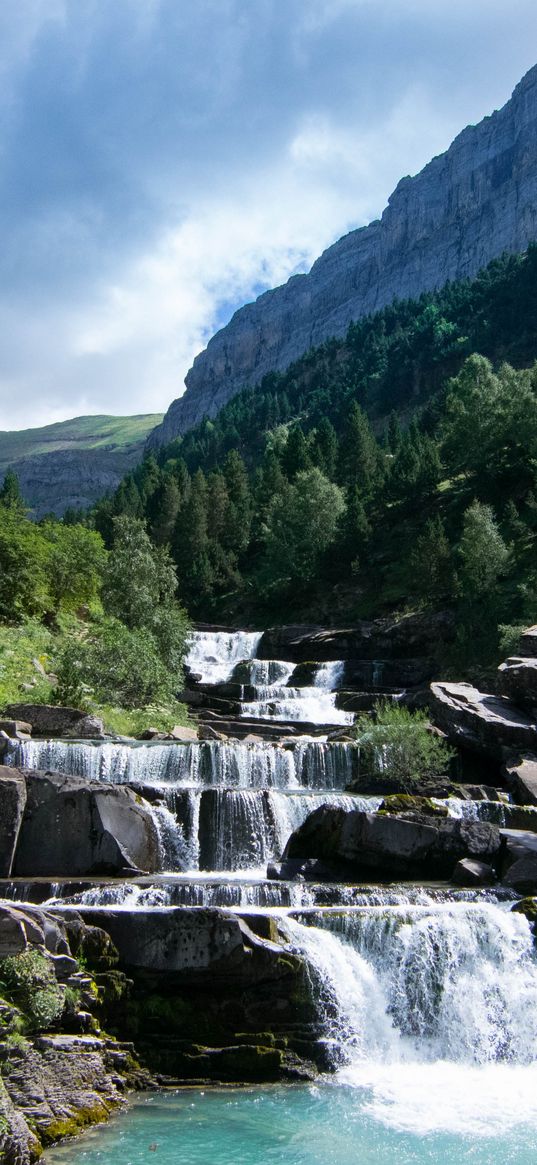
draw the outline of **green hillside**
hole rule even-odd
[[[8,466],[22,459],[67,449],[122,449],[138,443],[144,442],[149,433],[162,419],[162,414],[148,414],[139,416],[121,417],[103,415],[84,416],[38,428],[15,431],[0,431],[0,473]]]

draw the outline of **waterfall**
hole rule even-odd
[[[194,631],[190,638],[185,662],[191,673],[201,675],[202,682],[213,684],[225,682],[230,679],[235,665],[240,661],[254,658],[263,633],[238,631],[232,632],[200,632]]]
[[[529,1065],[537,1058],[537,960],[527,919],[489,902],[411,907],[371,908],[339,915],[328,912],[314,917],[321,924],[310,928],[290,919],[286,922],[292,942],[308,958],[318,985],[318,998],[327,1040],[334,1046],[334,1055],[354,1066],[373,1060],[395,1064],[444,1060],[467,1064],[506,1062]]]
[[[150,786],[176,785],[181,787],[218,786],[245,788],[298,788],[302,786],[316,790],[343,788],[352,780],[357,751],[353,745],[342,743],[328,744],[316,741],[300,741],[290,747],[281,748],[268,744],[213,742],[186,744],[160,744],[82,743],[57,740],[31,740],[21,742],[11,751],[7,760],[10,765],[32,770],[49,770],[76,775],[88,780],[138,784]]]

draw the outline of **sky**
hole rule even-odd
[[[353,0],[0,0],[0,430],[32,427],[83,414],[162,412],[183,390],[183,379],[194,357],[240,305],[299,271],[307,271],[318,254],[339,236],[380,216],[399,178],[416,172],[464,127],[504,104],[518,80],[537,60],[537,3],[533,0]]]

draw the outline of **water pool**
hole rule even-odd
[[[534,1165],[537,1151],[537,1127],[536,1072],[499,1067],[491,1070],[458,1073],[458,1080],[432,1066],[432,1088],[428,1092],[426,1079],[403,1078],[370,1080],[367,1086],[346,1083],[344,1077],[327,1084],[304,1086],[276,1086],[230,1090],[187,1090],[149,1094],[135,1099],[126,1112],[78,1139],[46,1153],[46,1165],[216,1165],[394,1165],[501,1165]]]

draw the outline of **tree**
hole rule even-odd
[[[454,582],[451,550],[441,518],[438,516],[427,520],[423,531],[418,537],[410,559],[410,586],[412,591],[432,607],[452,596]]]
[[[368,715],[360,714],[355,725],[355,732],[360,748],[360,774],[372,780],[393,784],[397,788],[419,791],[420,781],[445,774],[452,754],[442,739],[430,733],[427,713],[412,712],[399,704],[380,701],[375,705],[373,722]]]
[[[460,571],[459,576],[463,597],[469,600],[480,599],[494,591],[499,577],[506,566],[509,555],[509,550],[502,538],[491,507],[475,500],[465,512],[459,550]]]
[[[266,590],[283,589],[297,583],[308,583],[313,579],[321,556],[335,539],[339,520],[346,509],[342,489],[330,482],[317,468],[298,474],[294,483],[287,485],[284,492],[275,496],[269,509],[263,538],[264,544],[264,556],[262,568],[262,579]]]
[[[178,484],[174,476],[167,472],[161,482],[153,491],[146,504],[146,510],[151,536],[156,545],[163,546],[170,543],[173,533],[179,510],[181,498]]]
[[[0,504],[23,513],[25,512],[25,504],[20,490],[19,479],[14,470],[8,469],[5,474],[2,486],[0,489]]]
[[[340,482],[348,486],[357,486],[360,490],[363,498],[369,498],[379,483],[381,476],[381,453],[365,413],[355,401],[351,407],[347,416],[340,448]]]
[[[303,431],[299,425],[295,425],[288,430],[287,441],[283,450],[281,459],[282,469],[290,481],[294,480],[298,473],[304,472],[309,469],[311,465],[311,461],[306,440]]]
[[[73,611],[82,604],[91,602],[97,598],[106,564],[107,556],[102,538],[99,533],[87,529],[79,525],[65,525],[56,522],[45,524],[42,528],[44,537],[48,545],[47,570],[48,585],[54,609],[57,613],[61,608],[67,611]]]
[[[249,542],[252,514],[252,500],[248,477],[243,460],[235,450],[231,450],[227,456],[224,465],[224,474],[229,499],[229,503],[225,523],[223,542],[226,547],[238,555],[245,551]]]
[[[333,426],[328,418],[323,417],[313,433],[310,446],[313,463],[326,476],[330,479],[334,478],[337,463],[338,447],[337,435]]]

